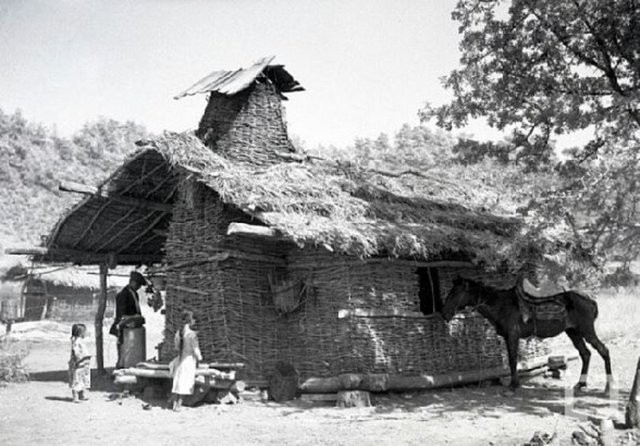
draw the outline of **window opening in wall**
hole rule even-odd
[[[425,268],[418,268],[417,272],[419,280],[419,291],[420,311],[427,316],[442,311],[443,302],[440,296],[440,291],[438,272],[436,268],[423,267]]]

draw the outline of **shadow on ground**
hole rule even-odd
[[[620,391],[614,401],[600,389],[592,389],[573,394],[558,383],[537,382],[527,384],[514,393],[499,385],[472,386],[401,393],[371,394],[373,407],[369,409],[368,415],[386,418],[413,412],[424,414],[427,419],[475,416],[501,418],[506,413],[518,413],[539,416],[549,416],[556,414],[571,416],[596,416],[597,414],[623,411],[630,392]],[[282,415],[287,416],[315,408],[322,407],[322,403],[317,405],[297,400],[282,404],[271,402],[266,406],[283,410]],[[324,407],[332,407],[332,402],[324,403]]]

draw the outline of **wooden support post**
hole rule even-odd
[[[626,409],[626,415],[625,413],[626,423],[628,428],[636,428],[640,427],[640,358],[639,358],[635,374],[635,377],[630,394],[629,400]]]
[[[105,372],[104,363],[103,330],[103,323],[107,297],[107,278],[108,268],[106,264],[100,264],[100,289],[98,309],[95,318],[95,330],[96,352],[97,367],[100,374]]]
[[[368,391],[354,390],[345,390],[337,393],[337,397],[336,406],[341,408],[360,407],[371,407],[370,393]]]

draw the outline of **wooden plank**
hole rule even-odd
[[[71,192],[94,196],[135,207],[168,213],[172,213],[172,205],[153,201],[146,199],[124,196],[108,192],[97,187],[75,182],[68,181],[66,182],[62,182],[59,186],[59,190],[67,192]]]
[[[226,234],[229,235],[244,235],[264,237],[277,237],[277,231],[272,228],[266,226],[252,225],[243,223],[233,222],[229,224]]]
[[[355,309],[351,310],[347,309],[342,309],[338,311],[338,319],[342,319],[350,317],[382,318],[396,317],[409,318],[418,318],[423,319],[427,317],[427,316],[420,312],[399,310],[395,309],[387,309],[383,310],[375,309]]]
[[[172,377],[169,370],[157,370],[135,367],[131,367],[123,369],[118,369],[114,371],[114,375],[130,375],[145,378],[163,378],[167,379]],[[196,376],[208,376],[216,379],[235,380],[235,371],[224,372],[216,369],[204,369],[200,368],[196,370]]]
[[[197,369],[206,369],[210,368],[221,369],[241,369],[247,366],[243,363],[229,363],[213,362],[208,364],[207,362],[206,367],[202,367],[202,363]],[[137,363],[137,367],[141,368],[145,368],[159,370],[169,369],[169,363],[143,362]]]

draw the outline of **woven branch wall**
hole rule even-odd
[[[200,139],[213,150],[230,159],[260,165],[270,164],[283,161],[274,152],[290,152],[294,150],[288,138],[280,96],[269,80],[254,82],[252,86],[233,96],[229,96],[215,92],[211,93],[208,105],[200,122],[197,134]]]
[[[229,222],[240,218],[221,205],[216,195],[202,186],[184,183],[175,206],[167,244],[167,258],[173,263],[205,259],[221,251],[233,253],[229,259],[215,263],[207,262],[171,271],[167,274],[166,337],[162,352],[163,360],[169,360],[175,355],[172,339],[179,326],[180,311],[191,309],[196,315],[201,349],[206,361],[238,361],[246,363],[245,378],[262,379],[270,375],[277,361],[286,361],[294,365],[302,376],[330,376],[346,372],[384,372],[410,375],[421,372],[438,373],[486,368],[506,364],[506,351],[502,340],[486,320],[478,315],[469,314],[458,316],[447,326],[439,316],[414,318],[398,317],[349,317],[341,319],[337,317],[340,310],[369,309],[419,311],[419,283],[416,268],[407,263],[390,261],[370,263],[312,248],[300,249],[291,244],[255,239],[222,236]],[[300,305],[293,313],[279,314],[270,291],[270,277],[284,274],[287,278],[306,283],[306,292]],[[451,286],[452,277],[457,274],[478,278],[494,286],[505,279],[470,269],[441,268],[440,273],[441,296],[445,296]],[[521,341],[522,360],[547,353],[546,344],[536,341]]]

